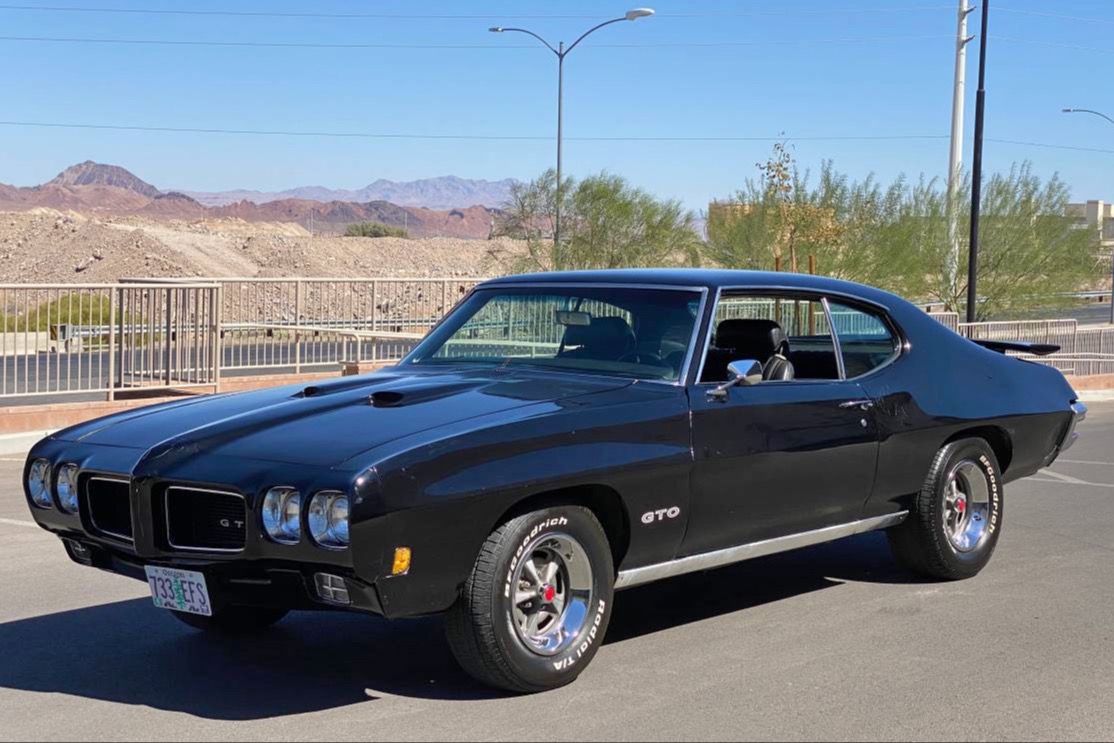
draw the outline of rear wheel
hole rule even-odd
[[[923,576],[944,580],[960,580],[973,577],[984,569],[992,557],[1000,538],[1003,515],[1002,477],[996,456],[986,440],[972,438],[958,441],[946,446],[938,453],[907,521],[889,532],[890,543],[899,562],[908,569]]]
[[[242,635],[260,631],[270,627],[282,620],[288,614],[287,610],[258,607],[239,607],[233,606],[216,611],[211,617],[174,612],[170,612],[174,617],[183,623],[197,630],[227,635]]]
[[[606,534],[591,511],[580,507],[555,507],[516,518],[498,528],[486,541],[456,606],[446,615],[446,634],[458,663],[472,676],[486,685],[518,693],[538,692],[566,685],[576,679],[597,653],[610,619],[614,580],[613,562]]]

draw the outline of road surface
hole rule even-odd
[[[232,643],[198,635],[151,607],[142,584],[69,564],[57,540],[28,524],[16,460],[0,463],[0,739],[344,740],[911,739],[1109,740],[1114,722],[1114,405],[1095,405],[1079,445],[1055,469],[1008,488],[1003,539],[992,566],[976,580],[954,584],[918,583],[893,567],[884,538],[873,535],[620,593],[608,641],[587,673],[569,689],[518,699],[480,689],[454,667],[436,618],[396,624],[359,616],[299,614],[259,638]]]

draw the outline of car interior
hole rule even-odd
[[[763,382],[779,383],[812,380],[838,380],[840,376],[835,343],[819,301],[794,297],[729,297],[722,300],[700,382],[707,384],[718,384],[728,381],[728,365],[736,361],[753,360],[763,365]],[[884,321],[869,312],[833,303],[832,308],[836,331],[839,335],[848,379],[861,376],[886,363],[896,352],[894,337]],[[768,313],[772,318],[738,318],[724,317],[734,311]]]

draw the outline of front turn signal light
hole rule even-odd
[[[392,576],[400,576],[408,574],[410,570],[412,557],[412,552],[411,548],[401,547],[396,549],[394,559],[392,571]]]

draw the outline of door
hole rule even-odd
[[[694,461],[690,526],[681,553],[691,555],[852,522],[860,517],[863,504],[873,487],[878,453],[877,429],[870,406],[850,405],[868,399],[857,383],[836,381],[828,383],[782,383],[733,388],[726,401],[716,401],[700,388],[692,390]]]
[[[715,332],[707,353],[711,373],[689,388],[693,439],[692,501],[689,528],[680,554],[687,556],[854,522],[860,518],[864,502],[872,491],[878,458],[879,436],[870,397],[856,381],[846,379],[831,328],[826,304],[817,298],[785,297],[725,297],[717,310]],[[779,369],[787,361],[794,372],[756,385],[732,387],[726,396],[709,395],[721,381],[717,356],[756,360],[770,368],[770,343],[758,344],[772,326]]]

